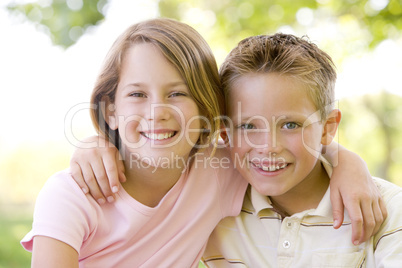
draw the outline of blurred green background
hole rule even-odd
[[[129,25],[140,20],[160,16],[171,17],[190,24],[204,36],[211,46],[220,64],[231,48],[246,36],[273,33],[278,31],[307,36],[333,57],[338,68],[337,101],[343,115],[338,136],[338,142],[361,156],[367,163],[372,174],[402,186],[402,87],[399,81],[402,73],[402,0],[252,0],[207,0],[203,1],[159,0],[66,0],[14,1],[10,0],[0,3],[0,62],[2,103],[0,110],[3,117],[0,140],[0,267],[30,267],[30,255],[19,246],[19,241],[30,228],[35,198],[47,178],[56,171],[67,168],[74,146],[80,138],[94,134],[88,115],[86,106],[95,76],[107,50],[117,35]]]

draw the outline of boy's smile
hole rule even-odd
[[[231,151],[232,158],[240,172],[257,191],[264,195],[271,196],[275,199],[285,199],[289,202],[292,200],[296,201],[312,191],[318,190],[324,184],[319,182],[324,180],[325,190],[328,185],[327,178],[322,179],[322,166],[316,158],[322,147],[321,142],[323,131],[323,124],[316,115],[316,108],[303,85],[289,76],[273,73],[266,73],[262,74],[248,74],[238,78],[229,92],[228,113],[233,125],[230,136],[232,144]]]

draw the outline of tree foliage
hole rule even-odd
[[[378,94],[368,95],[342,100],[340,103],[340,108],[342,112],[342,119],[338,133],[339,135],[339,142],[348,148],[362,156],[367,163],[371,173],[376,176],[388,179],[402,186],[402,178],[400,175],[402,171],[402,141],[401,137],[402,129],[402,97],[384,91]]]
[[[400,38],[402,27],[402,0],[269,0],[203,0],[159,0],[158,5],[161,16],[175,18],[194,26],[209,42],[219,62],[238,41],[248,36],[275,32],[279,30],[296,32],[296,34],[305,33],[312,29],[317,28],[326,34],[327,43],[319,44],[338,62],[345,56],[357,53],[363,49],[373,48],[383,40],[389,38]],[[340,142],[363,157],[375,175],[395,180],[401,172],[402,146],[400,137],[402,121],[402,101],[400,97],[384,93],[377,96],[366,96],[359,99],[355,98],[351,101],[343,100],[341,109],[344,115],[339,132]],[[10,11],[21,14],[47,32],[55,44],[66,48],[72,45],[91,27],[96,25],[104,19],[104,11],[110,0],[52,0],[20,5],[9,6]],[[336,55],[337,50],[341,50],[340,55]]]
[[[214,33],[210,40],[218,40],[226,49],[242,38],[251,35],[277,31],[280,27],[289,26],[295,29],[304,29],[314,24],[320,24],[323,20],[338,23],[352,22],[357,24],[360,30],[367,33],[364,42],[373,47],[386,38],[394,38],[399,36],[402,25],[402,0],[385,0],[381,1],[369,0],[272,0],[268,1],[264,0],[206,0],[202,1],[196,0],[159,0],[159,8],[161,16],[171,17],[183,21],[188,21],[192,24],[197,24],[201,27],[206,27]],[[104,19],[103,8],[111,0],[53,0],[46,4],[33,3],[20,5],[13,5],[8,8],[22,14],[29,20],[40,26],[44,26],[56,45],[68,47],[75,43],[88,27],[95,25]]]
[[[99,0],[95,1],[89,0],[70,1],[62,0],[53,0],[50,5],[45,5],[37,3],[32,3],[20,5],[13,4],[7,7],[12,12],[22,14],[30,21],[36,24],[41,29],[45,31],[51,38],[53,43],[62,47],[68,47],[74,44],[85,32],[88,28],[95,25],[104,19],[104,16],[102,12],[104,6],[107,2],[107,0]]]

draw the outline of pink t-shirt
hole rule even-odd
[[[84,194],[72,178],[68,170],[57,173],[48,180],[38,196],[36,203],[32,230],[24,237],[21,243],[26,250],[32,250],[33,237],[37,235],[52,237],[71,245],[79,254],[79,263],[81,267],[197,267],[209,236],[214,228],[221,219],[227,216],[235,216],[239,213],[247,184],[229,162],[229,153],[224,149],[219,149],[210,161],[205,161],[205,155],[197,157],[193,163],[188,173],[184,173],[179,180],[164,197],[156,207],[148,207],[138,202],[130,196],[121,188],[114,203],[100,206],[92,197]]]

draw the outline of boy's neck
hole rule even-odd
[[[322,199],[329,186],[329,177],[325,169],[319,160],[316,165],[310,174],[301,182],[296,186],[284,194],[279,196],[270,197],[272,204],[274,212],[275,211],[284,217],[293,215],[293,214],[307,210],[316,208]]]
[[[131,167],[125,163],[125,173],[127,180],[122,186],[128,194],[139,202],[150,207],[154,207],[158,205],[160,201],[166,194],[177,182],[180,178],[184,169],[176,166],[167,168],[157,167],[142,165],[135,165]]]

